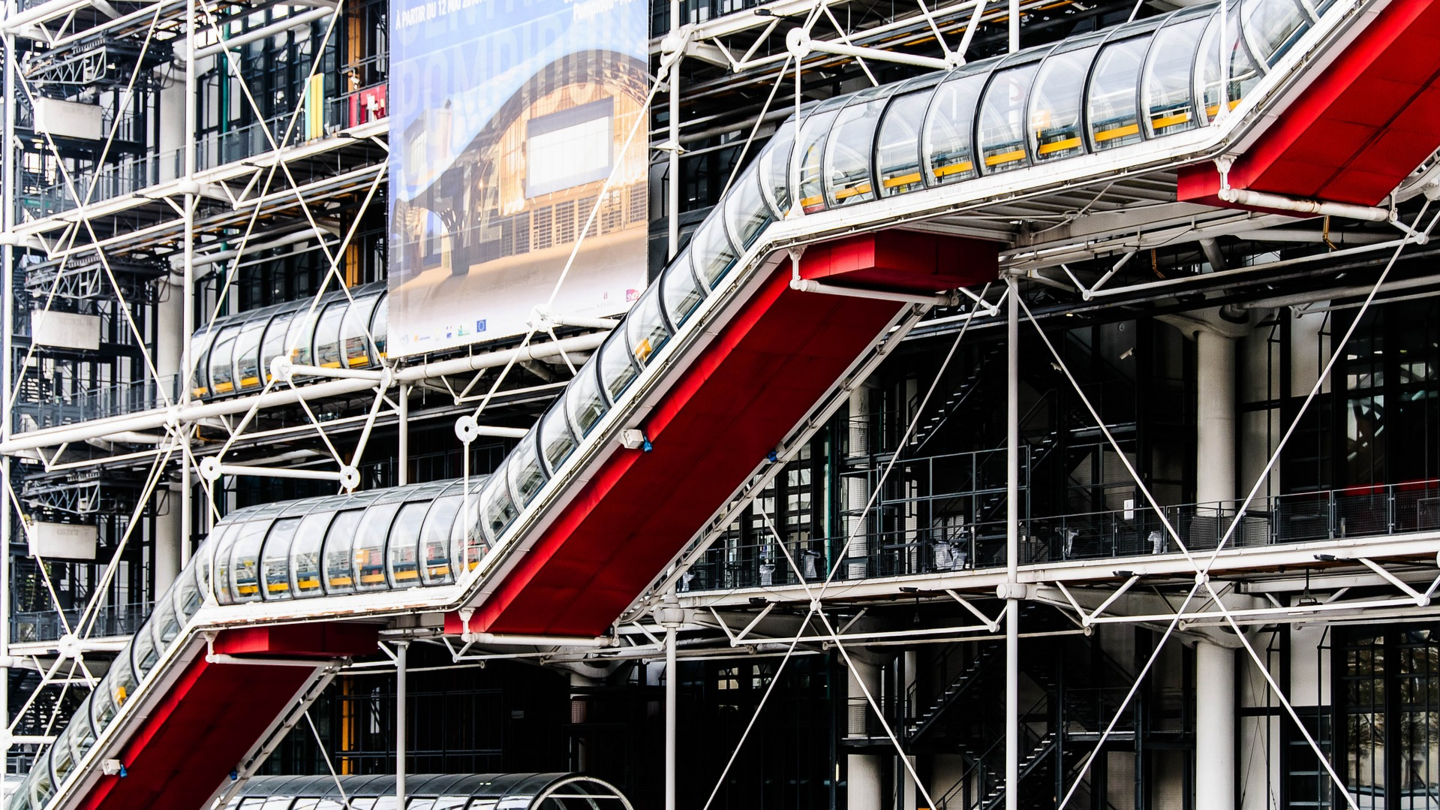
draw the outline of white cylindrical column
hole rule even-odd
[[[869,810],[882,806],[882,756],[868,754],[852,754],[847,756],[847,807],[851,810]],[[851,736],[865,735],[865,727],[870,711],[861,682],[875,696],[881,695],[881,672],[879,667],[851,655],[847,681],[848,710],[847,715]]]
[[[1208,330],[1199,330],[1196,334],[1197,356],[1197,456],[1196,500],[1202,504],[1233,501],[1235,497],[1235,448],[1236,444],[1235,385],[1236,340]]]
[[[407,747],[408,695],[408,640],[398,640],[395,644],[395,658],[397,678],[395,731],[396,735],[396,780],[395,784],[398,806],[402,808],[406,806]]]
[[[677,732],[678,728],[677,713],[678,688],[679,676],[677,668],[677,627],[673,624],[666,627],[665,646],[666,653],[665,720],[665,810],[676,810],[676,768],[678,748]]]
[[[1235,658],[1233,650],[1205,642],[1196,644],[1196,744],[1195,773],[1199,776],[1196,780],[1196,810],[1233,810],[1235,801]]]
[[[845,533],[850,542],[845,555],[856,561],[847,565],[847,578],[854,580],[868,576],[866,561],[869,555],[869,547],[864,510],[870,496],[868,466],[861,464],[844,477]],[[862,384],[849,394],[848,458],[859,459],[867,457],[870,453],[869,418],[869,389]]]
[[[157,599],[161,597],[178,576],[183,565],[182,552],[184,537],[180,504],[181,494],[180,484],[162,485],[167,491],[157,496],[165,499],[163,511],[157,513],[154,524],[153,551],[154,564],[153,575],[154,594]]]

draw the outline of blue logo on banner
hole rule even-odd
[[[476,332],[481,333],[486,331],[486,319],[480,319],[476,321]]]

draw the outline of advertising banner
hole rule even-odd
[[[639,118],[647,91],[647,6],[643,0],[391,0],[389,318],[391,354],[412,355],[523,334],[536,306],[547,302],[593,210],[595,215],[551,310],[557,314],[593,317],[623,313],[646,284],[647,178],[645,125],[625,150],[625,141]]]

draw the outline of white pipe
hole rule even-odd
[[[1332,231],[1327,234],[1321,230],[1301,228],[1277,227],[1275,228],[1238,231],[1232,234],[1236,238],[1264,242],[1316,244],[1323,244],[1328,240],[1331,245],[1343,246],[1367,245],[1393,241],[1394,236],[1388,233],[1370,232]]]
[[[1366,295],[1373,289],[1374,285],[1365,285],[1321,290],[1284,296],[1280,296],[1249,302],[1244,302],[1234,305],[1239,309],[1246,310],[1263,309],[1296,306],[1341,298],[1347,298]],[[1440,276],[1433,275],[1419,278],[1388,281],[1380,286],[1379,293],[1440,284]]]
[[[790,288],[797,291],[867,299],[941,306],[953,306],[956,302],[955,296],[913,294],[867,289],[833,286],[811,280],[797,278],[790,281]]]
[[[56,446],[123,431],[143,431],[163,427],[173,419],[182,423],[249,412],[258,399],[258,409],[272,408],[317,399],[353,394],[375,388],[372,380],[339,379],[248,396],[211,402],[197,402],[168,409],[156,409],[139,414],[26,433],[0,443],[0,454],[16,454],[22,451]],[[546,343],[405,368],[393,375],[396,380],[411,382],[452,374],[505,365],[513,354],[522,359],[542,359],[559,356],[564,352],[590,351],[598,347],[607,336],[602,333],[591,333]]]
[[[408,672],[408,653],[409,641],[404,639],[395,641],[396,651],[395,657],[396,673],[396,787],[397,807],[402,808],[406,807],[407,744]]]
[[[1216,810],[1235,807],[1234,782],[1235,762],[1235,713],[1234,708],[1236,677],[1234,651],[1208,642],[1201,642],[1196,645],[1196,705],[1200,708],[1196,715],[1196,774],[1201,776],[1196,781],[1195,807],[1199,810]]]
[[[1005,747],[1005,810],[1019,810],[1020,731],[1019,714],[1019,614],[1020,608],[1018,575],[1019,555],[1019,372],[1019,290],[1013,278],[1007,278],[1007,426],[1006,449],[1007,479],[1007,541],[1006,618]],[[1016,34],[1012,29],[1012,48]],[[1012,0],[1012,13],[1016,1]]]
[[[1243,206],[1326,216],[1331,216],[1377,222],[1392,222],[1392,212],[1388,209],[1323,201],[1299,199],[1245,189],[1221,188],[1217,196],[1223,201]]]
[[[517,362],[523,360],[539,360],[597,349],[608,335],[604,333],[590,333],[545,343],[528,345],[519,348],[407,367],[398,370],[395,375],[396,380],[403,382],[412,382],[487,368],[504,366],[514,357]]]
[[[862,59],[870,59],[895,63],[933,70],[945,70],[952,66],[946,60],[893,51],[820,40],[809,40],[806,44],[810,50]]]
[[[225,664],[259,666],[280,666],[318,669],[328,666],[331,662],[327,659],[271,658],[247,658],[218,653],[208,653],[205,657],[206,662],[212,664]]]
[[[482,632],[465,634],[461,637],[464,642],[484,645],[505,646],[588,647],[600,648],[614,646],[614,640],[608,637],[583,637],[528,635],[496,634]]]
[[[397,413],[397,484],[403,486],[408,484],[409,436],[408,424],[409,416],[409,399],[410,385],[402,383],[398,386]]]
[[[284,478],[291,479],[332,481],[341,482],[347,477],[343,471],[313,470],[282,467],[269,467],[221,464],[215,468],[219,475]]]
[[[678,629],[673,623],[666,628],[665,645],[666,667],[665,704],[665,810],[676,810],[676,768],[678,747],[676,738],[678,725],[677,720],[678,709],[677,704],[679,675],[677,671],[677,639]]]
[[[332,8],[321,8],[283,19],[272,24],[194,51],[191,61],[217,55],[227,50],[264,39],[300,26],[332,16],[336,10]]]

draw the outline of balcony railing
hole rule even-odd
[[[164,403],[162,392],[173,403],[178,401],[180,392],[177,375],[172,375],[158,379],[119,383],[87,390],[71,395],[58,395],[43,397],[37,401],[16,403],[16,412],[31,417],[35,424],[31,426],[16,425],[16,429],[41,429],[140,412],[159,407]]]
[[[359,86],[327,101],[318,133],[303,116],[291,126],[293,114],[287,113],[259,122],[227,131],[207,134],[195,143],[197,171],[201,171],[246,160],[270,151],[272,146],[289,147],[330,136],[339,131],[385,117],[388,113],[387,84]],[[74,172],[71,177],[74,189],[57,176],[49,186],[24,190],[16,197],[17,215],[22,222],[50,216],[79,208],[76,196],[90,204],[140,193],[153,186],[182,176],[184,172],[184,150],[177,149],[112,162],[100,167]],[[379,73],[373,65],[356,76],[371,77]],[[296,182],[305,182],[308,178],[296,175]]]
[[[73,630],[84,612],[83,608],[64,610],[65,622],[61,621],[60,612],[55,610],[16,613],[11,616],[11,643],[54,641],[60,639],[66,632],[66,622]],[[144,622],[151,612],[152,603],[147,602],[101,607],[87,638],[123,637],[133,634]]]
[[[1006,564],[1006,525],[1004,520],[960,526],[923,527],[857,535],[846,552],[846,536],[785,541],[784,552],[776,541],[748,544],[717,541],[690,570],[681,590],[717,590],[794,585],[802,581],[822,581],[842,553],[835,580],[850,581],[868,578],[943,574],[957,571],[1002,567]],[[1253,547],[1440,530],[1440,480],[1357,487],[1258,499],[1242,514],[1226,548]],[[1132,509],[1025,519],[1020,526],[1020,563],[1027,564],[1093,559],[1113,559],[1179,552],[1155,511],[1139,507]],[[1192,551],[1214,550],[1238,515],[1234,505],[1210,503],[1164,506],[1165,517]],[[801,573],[786,561],[786,551]]]

